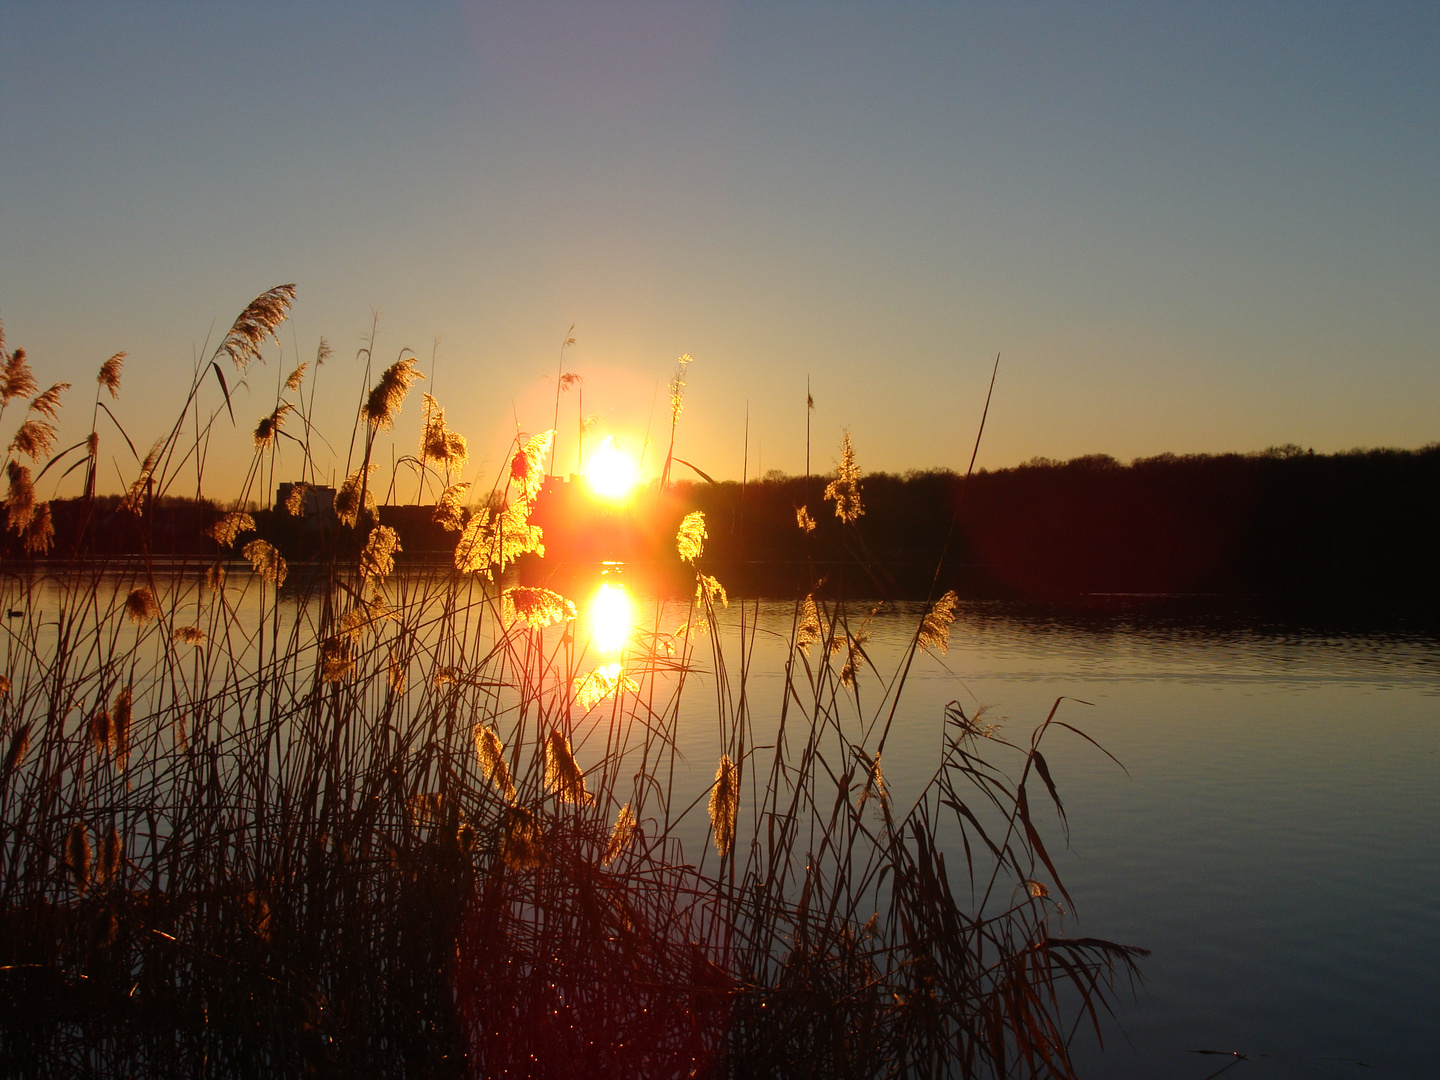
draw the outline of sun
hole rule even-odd
[[[591,490],[600,497],[613,500],[625,499],[639,481],[638,467],[632,457],[620,449],[613,436],[606,436],[599,447],[589,455],[586,470],[586,476]]]

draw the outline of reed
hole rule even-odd
[[[453,567],[405,562],[395,534],[375,519],[373,446],[402,416],[417,364],[403,355],[361,399],[351,443],[364,449],[334,500],[339,524],[305,560],[258,533],[248,503],[268,491],[285,418],[303,426],[304,476],[320,475],[309,455],[313,402],[297,369],[254,434],[254,463],[234,504],[208,521],[210,556],[165,568],[151,553],[149,519],[187,461],[201,474],[209,432],[234,406],[220,358],[244,381],[295,295],[286,285],[257,297],[195,374],[180,417],[143,459],[97,391],[120,395],[122,353],[101,365],[95,400],[133,450],[134,477],[114,527],[132,531],[142,555],[107,557],[92,513],[62,562],[27,554],[3,566],[4,665],[0,710],[0,1056],[13,1076],[995,1076],[1072,1076],[1068,1049],[1080,1023],[1096,1029],[1140,950],[1058,932],[1064,886],[1054,871],[1031,796],[1062,806],[1040,746],[1065,725],[1053,712],[1028,741],[1012,743],[952,703],[935,772],[913,803],[897,806],[880,762],[916,651],[947,647],[954,595],[927,607],[898,671],[877,671],[838,584],[797,596],[780,700],[760,700],[748,674],[759,603],[730,596],[706,567],[704,516],[675,520],[676,558],[695,578],[683,604],[659,604],[618,663],[603,663],[578,632],[575,604],[555,591],[517,583],[512,564],[544,552],[534,513],[554,432],[520,437],[498,488],[467,505],[466,444],[427,395],[414,467],[457,545]],[[713,691],[720,756],[708,790],[684,789],[680,705],[702,675]],[[22,536],[47,506],[17,456],[38,446],[33,433],[10,446],[8,527]],[[847,437],[832,500],[846,528],[859,528],[863,484]],[[35,398],[38,388],[22,350],[0,353],[0,399]],[[84,467],[91,500],[98,431],[45,464]],[[686,357],[672,386],[671,461]],[[26,414],[53,423],[58,390]]]

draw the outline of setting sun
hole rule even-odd
[[[589,455],[586,470],[586,478],[593,492],[601,497],[609,499],[621,499],[628,495],[638,482],[639,478],[638,468],[633,458],[620,449],[613,436],[606,436],[599,447]]]

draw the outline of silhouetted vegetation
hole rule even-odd
[[[919,610],[898,670],[878,670],[839,592],[817,583],[796,598],[780,684],[749,678],[759,603],[730,603],[710,557],[710,519],[673,490],[644,510],[638,541],[623,514],[570,529],[598,544],[644,542],[687,589],[638,619],[622,594],[609,630],[555,590],[517,583],[513,569],[547,542],[540,498],[553,432],[518,437],[503,480],[479,502],[465,497],[466,443],[425,395],[418,454],[400,459],[428,501],[400,512],[374,506],[375,451],[421,373],[407,352],[376,376],[363,349],[367,387],[340,487],[322,487],[312,458],[305,364],[293,371],[256,429],[248,481],[228,508],[170,498],[216,425],[295,294],[284,285],[257,297],[201,365],[174,426],[142,457],[127,494],[111,504],[92,488],[100,433],[51,458],[59,385],[40,394],[21,350],[1,356],[0,398],[29,403],[9,451],[5,526],[20,548],[4,563],[0,737],[0,1058],[8,1076],[1069,1077],[1076,1030],[1095,1030],[1142,950],[1062,933],[1066,894],[1046,845],[1064,811],[1041,745],[1069,728],[1054,712],[1013,743],[955,703],[930,721],[944,734],[933,774],[903,800],[892,795],[881,762],[915,654],[946,649],[957,598],[938,594]],[[697,734],[681,722],[681,697],[703,679],[708,737],[699,784],[676,781]],[[39,499],[36,483],[82,448],[86,495],[72,504]],[[305,449],[295,483],[266,511],[280,434]],[[449,561],[395,562],[443,532]],[[840,476],[834,497],[855,523],[861,493]],[[96,386],[118,396],[120,356],[102,366]],[[835,541],[839,550],[866,550],[857,533]],[[684,381],[672,386],[672,433]]]
[[[867,513],[845,528],[820,499],[829,477],[777,477],[746,483],[676,483],[663,496],[652,488],[619,510],[598,504],[578,485],[550,481],[537,503],[536,519],[545,529],[549,559],[524,561],[526,578],[545,578],[557,563],[622,559],[668,566],[672,524],[690,510],[703,510],[711,524],[710,559],[736,592],[790,597],[831,573],[851,597],[920,598],[951,588],[965,598],[1020,600],[1068,606],[1103,606],[1113,598],[1228,597],[1282,610],[1341,611],[1423,617],[1440,607],[1440,448],[1356,451],[1322,456],[1285,447],[1254,454],[1162,456],[1122,464],[1104,455],[1035,463],[963,477],[943,470],[867,475],[860,480]],[[79,526],[93,523],[95,542],[112,554],[198,555],[205,546],[203,530],[221,515],[220,507],[181,499],[161,499],[144,523],[122,512],[119,498],[54,501],[56,555],[70,552]],[[451,559],[456,541],[424,506],[381,506],[378,518],[400,535],[405,558]],[[282,513],[255,511],[258,533],[300,559],[313,557],[338,539]],[[808,535],[796,526],[796,510],[807,505],[816,529]]]
[[[681,500],[705,511],[712,522],[714,558],[737,587],[784,594],[806,586],[810,565],[839,567],[852,559],[869,569],[849,572],[851,594],[919,596],[930,594],[936,563],[945,554],[939,585],[967,597],[1016,599],[1065,604],[1104,603],[1103,594],[1216,594],[1294,608],[1338,608],[1417,613],[1436,609],[1440,594],[1440,447],[1417,450],[1376,450],[1317,456],[1291,447],[1254,454],[1159,456],[1125,465],[1102,455],[977,473],[968,479],[943,471],[867,475],[862,481],[867,514],[848,532],[817,502],[826,478],[782,478],[746,484],[691,485]],[[795,508],[808,503],[817,527],[808,538],[795,529]]]

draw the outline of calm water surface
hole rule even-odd
[[[1082,1077],[1205,1079],[1223,1069],[1230,1080],[1314,1077],[1440,1077],[1440,643],[1394,636],[1317,637],[1115,624],[1082,627],[976,605],[956,620],[948,656],[922,658],[911,673],[884,764],[898,803],[915,792],[937,763],[946,702],[988,706],[1008,737],[1022,743],[1062,695],[1059,717],[1082,728],[1124,763],[1125,771],[1074,735],[1052,729],[1045,748],[1070,817],[1072,842],[1057,862],[1076,904],[1065,932],[1100,936],[1152,949],[1136,992],[1123,992],[1102,1051],[1090,1037],[1077,1053]],[[766,708],[777,708],[791,605],[762,603],[751,688],[759,733]],[[881,673],[893,671],[917,614],[904,611],[875,618],[870,651]],[[693,739],[714,726],[703,692],[687,703]],[[694,758],[695,782],[708,782],[714,758],[702,752]],[[875,676],[861,682],[862,700],[877,697]]]
[[[1440,647],[1433,641],[1386,637],[1314,637],[1070,626],[971,610],[957,622],[945,662],[930,661],[912,675],[904,736],[915,764],[934,757],[940,710],[948,699],[992,705],[1013,738],[1029,731],[1061,694],[1091,703],[1064,702],[1060,715],[1091,734],[1126,765],[1129,775],[1074,737],[1058,737],[1046,748],[1072,823],[1071,847],[1060,867],[1076,903],[1078,922],[1069,929],[1151,948],[1143,985],[1118,1008],[1121,1030],[1080,1054],[1082,1076],[1206,1078],[1231,1063],[1227,1077],[1440,1077]],[[1246,1060],[1192,1053],[1201,1050],[1239,1052]]]
[[[1229,1080],[1312,1077],[1440,1077],[1440,644],[1429,639],[1382,636],[1329,637],[1150,627],[1119,622],[1095,628],[971,605],[956,620],[947,656],[923,655],[911,671],[884,765],[898,804],[916,792],[939,760],[945,703],[959,699],[969,712],[984,704],[1009,738],[1023,742],[1061,696],[1060,717],[1082,728],[1124,763],[1127,773],[1080,739],[1053,729],[1045,749],[1070,814],[1071,843],[1056,859],[1076,904],[1065,932],[1100,936],[1152,949],[1136,993],[1123,992],[1103,1052],[1089,1040],[1078,1053],[1082,1077],[1202,1079],[1226,1067]],[[758,735],[777,717],[793,609],[789,603],[751,602],[745,618],[758,624],[749,691]],[[685,696],[681,735],[694,788],[703,792],[715,769],[713,680],[701,674]],[[876,616],[869,650],[881,673],[893,672],[919,614],[916,608]],[[861,706],[874,709],[879,679],[873,674],[861,680]],[[685,621],[684,605],[668,604],[659,618],[661,625]],[[693,829],[703,844],[703,806]],[[738,603],[725,616],[738,623]]]

